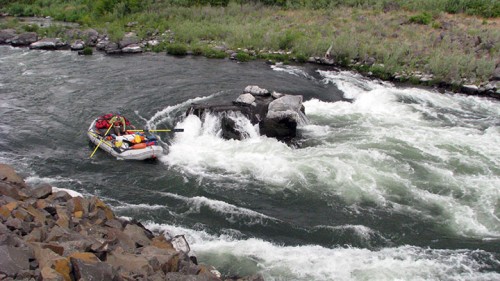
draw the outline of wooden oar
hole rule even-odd
[[[100,141],[92,153],[89,158],[93,158],[92,157],[95,153],[100,145],[104,140],[105,136],[106,136],[113,126],[113,125],[112,123],[106,132],[103,137],[102,136]]]
[[[135,132],[184,132],[184,129],[176,128],[174,129],[153,129],[135,130],[128,130],[126,131]]]

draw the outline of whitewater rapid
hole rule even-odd
[[[164,164],[180,170],[184,173],[214,180],[235,180],[243,183],[230,188],[239,188],[252,181],[260,181],[271,193],[288,188],[296,193],[310,191],[339,197],[354,210],[358,204],[368,202],[391,212],[407,214],[432,221],[458,236],[489,240],[500,240],[500,145],[500,108],[497,101],[476,97],[438,93],[427,89],[411,88],[399,88],[389,83],[370,80],[354,73],[343,71],[318,71],[322,78],[321,83],[336,85],[350,101],[326,102],[311,98],[303,103],[310,123],[299,128],[302,139],[302,148],[293,148],[273,139],[259,136],[258,129],[239,116],[233,117],[250,136],[242,141],[222,140],[217,116],[208,115],[202,120],[194,116],[189,116],[176,125],[185,129],[185,133],[176,135],[172,141],[169,154],[161,159]],[[166,228],[170,231],[189,233],[193,250],[216,263],[210,256],[244,259],[267,274],[267,280],[364,280],[374,278],[378,280],[492,280],[500,277],[498,273],[481,273],[482,266],[474,256],[490,254],[477,250],[434,250],[410,246],[401,246],[374,251],[366,249],[311,246],[284,247],[256,239],[235,239],[230,235],[214,237],[202,232],[151,223],[152,228]],[[375,231],[363,225],[346,225],[358,235],[369,239]],[[312,80],[308,74],[300,74],[300,68],[274,68],[278,71],[286,71]],[[222,212],[227,208],[220,206]]]

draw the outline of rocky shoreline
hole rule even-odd
[[[110,208],[97,197],[85,198],[78,196],[73,197],[67,191],[57,190],[46,183],[32,188],[8,165],[0,164],[0,280],[111,280],[115,281],[126,280],[172,280],[211,281],[224,280],[259,281],[264,279],[259,275],[246,277],[222,277],[216,269],[208,265],[198,264],[196,257],[189,255],[189,247],[181,235],[168,240],[164,234],[153,234],[140,223],[134,220],[130,221],[116,216]]]
[[[140,39],[135,32],[129,32],[116,42],[110,39],[107,35],[90,28],[83,30],[74,27],[66,30],[64,36],[68,41],[58,38],[40,38],[36,32],[27,32],[19,33],[14,29],[0,29],[0,45],[5,44],[17,47],[27,47],[31,49],[54,50],[70,50],[77,51],[81,54],[92,54],[94,49],[110,55],[125,54],[135,54],[152,51],[157,45],[174,43],[172,31],[168,30],[160,34],[157,30],[144,39]],[[385,77],[381,77],[376,73],[361,71],[376,64],[375,58],[369,58],[362,61],[350,61],[346,69],[355,70],[366,76],[374,78],[380,78],[398,83],[410,83],[414,85],[430,86],[442,91],[449,91],[469,95],[489,97],[500,99],[500,60],[496,62],[496,68],[489,80],[478,85],[467,84],[455,85],[442,81],[435,81],[433,74],[417,72],[407,73],[395,73]],[[264,52],[269,54],[284,55],[291,55],[284,51],[271,52],[263,50],[259,51],[246,49],[240,50],[231,50],[223,45],[219,46],[213,46],[214,51],[220,52],[230,59],[238,62],[240,53],[244,53],[246,58],[255,57]],[[327,67],[346,68],[346,66],[335,61],[327,50],[323,57],[311,57],[304,61],[297,58],[291,58],[299,63],[303,62],[312,63]],[[186,55],[195,55],[193,51],[186,50]],[[133,28],[136,23],[132,22],[127,25]]]

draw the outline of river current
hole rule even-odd
[[[179,58],[156,54],[125,56],[81,56],[69,51],[40,51],[0,46],[0,162],[12,165],[34,186],[44,182],[88,196],[98,195],[120,216],[137,219],[150,229],[172,236],[183,234],[200,262],[213,265],[226,276],[260,273],[267,280],[500,280],[500,101],[485,98],[439,93],[432,90],[398,86],[365,78],[354,73],[307,65],[267,65],[262,62],[241,63],[192,57]],[[222,140],[217,116],[207,116],[202,119],[184,114],[191,103],[215,103],[235,100],[248,84],[287,94],[303,95],[307,122],[299,126],[300,146],[292,147],[270,138],[259,136],[258,130],[242,117],[233,116],[249,137],[242,141]],[[100,150],[91,159],[86,130],[95,116],[118,110],[140,128],[184,128],[182,133],[160,133],[161,142],[169,151],[155,162],[118,161]]]

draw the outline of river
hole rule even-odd
[[[195,57],[178,58],[157,54],[126,56],[107,56],[100,53],[83,57],[69,51],[40,51],[0,46],[0,162],[12,165],[34,186],[44,182],[89,196],[98,195],[120,216],[137,219],[150,229],[172,235],[184,234],[199,262],[211,264],[227,276],[259,273],[268,280],[500,280],[500,104],[498,100],[461,95],[443,94],[427,89],[404,87],[368,79],[351,72],[330,70],[313,65],[268,65],[262,62],[239,63]],[[248,84],[287,94],[303,94],[307,123],[299,126],[300,146],[295,148],[258,134],[258,129],[239,119],[250,137],[241,141],[220,139],[217,115],[201,119],[183,114],[191,103],[233,101]],[[85,132],[94,117],[112,111],[119,111],[140,128],[183,128],[185,132],[158,134],[168,151],[155,162],[119,161],[99,150],[93,157]]]

